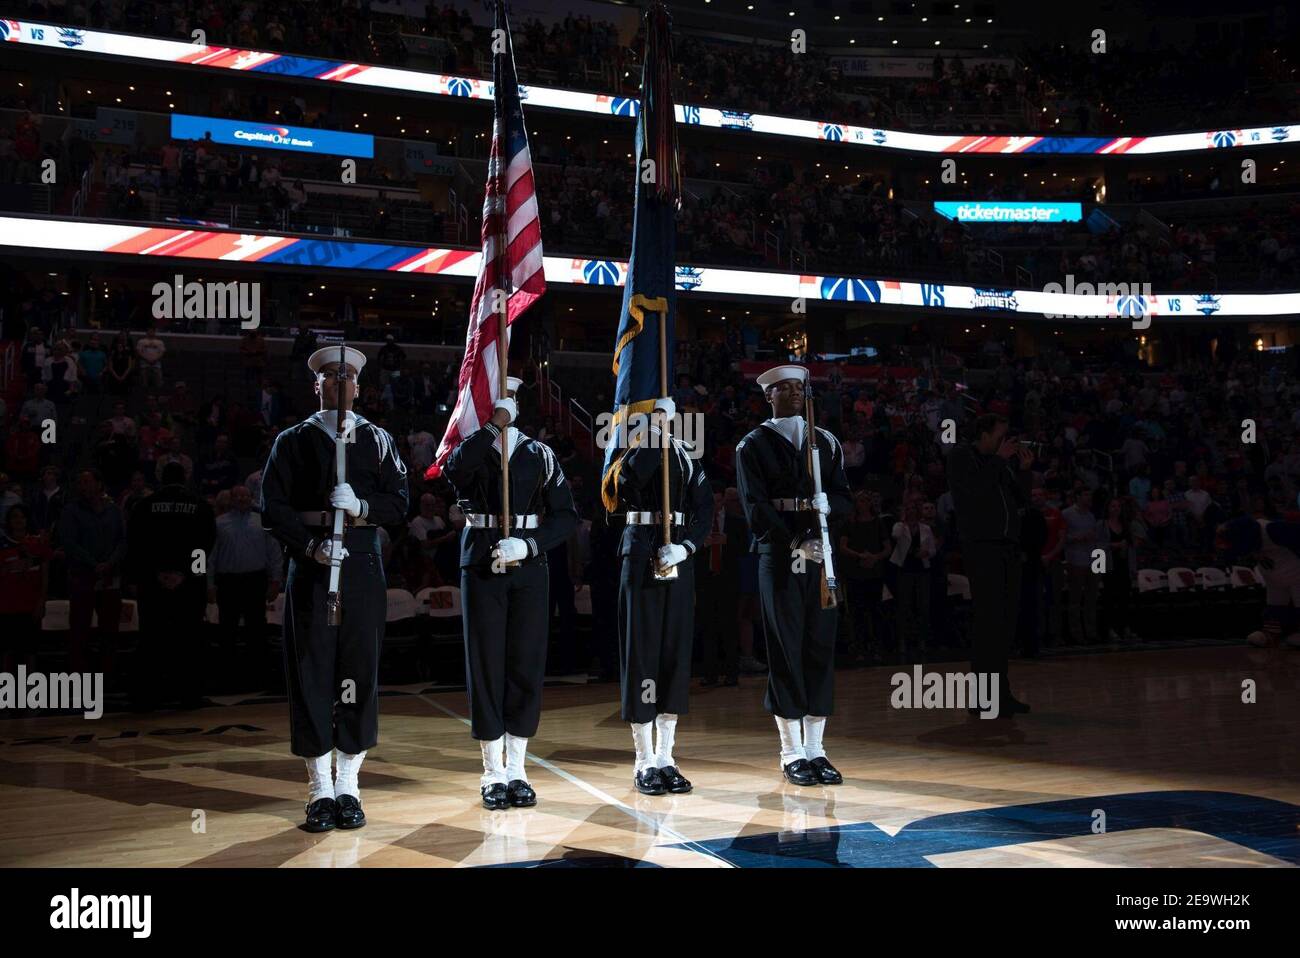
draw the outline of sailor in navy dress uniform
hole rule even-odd
[[[549,580],[547,552],[568,538],[578,521],[570,489],[556,455],[549,447],[509,426],[517,414],[514,395],[522,380],[509,378],[506,397],[495,402],[493,417],[456,447],[442,470],[459,494],[466,521],[461,540],[461,596],[472,737],[479,741],[485,769],[481,780],[482,805],[492,810],[536,805],[536,795],[524,772],[527,744],[539,725],[549,629]],[[502,433],[509,443],[511,529],[504,536],[500,529]]]
[[[804,401],[805,367],[788,365],[773,368],[756,377],[774,414],[742,439],[736,448],[737,485],[759,558],[759,593],[768,652],[769,680],[763,706],[775,716],[781,741],[781,766],[786,779],[796,785],[840,784],[843,778],[828,760],[822,743],[825,723],[832,710],[837,610],[821,608],[822,541],[817,513],[838,524],[852,514],[852,502],[840,444],[829,431],[818,427],[818,446],[823,492],[815,496],[809,471]]]
[[[263,526],[285,547],[289,557],[283,625],[283,644],[290,714],[291,752],[305,759],[310,779],[306,829],[358,828],[366,823],[359,796],[358,772],[367,750],[376,744],[378,732],[378,666],[385,625],[387,588],[380,550],[379,526],[403,522],[409,509],[407,473],[391,434],[349,410],[345,418],[347,483],[336,484],[336,437],[339,346],[318,349],[308,359],[322,409],[277,437],[262,474],[261,501]],[[334,508],[343,508],[347,514],[340,581],[341,625],[326,624]],[[347,386],[355,399],[358,376],[367,361],[363,353],[350,347],[346,348]],[[331,754],[336,768],[331,778]]]
[[[626,521],[618,553],[623,557],[619,588],[618,617],[620,647],[622,718],[631,724],[635,750],[634,786],[644,794],[686,793],[693,785],[679,772],[673,752],[678,716],[687,712],[693,640],[695,591],[693,563],[686,561],[708,537],[713,513],[712,489],[690,446],[674,437],[670,441],[670,502],[673,510],[671,544],[663,544],[661,425],[674,417],[675,403],[667,397],[656,400],[647,441],[636,444],[636,429],[631,430],[633,446],[619,459],[612,481],[618,504],[614,518]],[[676,579],[657,579],[654,573],[655,564],[679,570]]]

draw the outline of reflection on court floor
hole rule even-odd
[[[1300,655],[1234,646],[1057,658],[1017,664],[1017,686],[1034,713],[989,723],[954,711],[891,709],[890,668],[840,672],[826,744],[846,783],[833,788],[791,786],[779,776],[777,729],[762,708],[763,680],[745,678],[741,687],[697,690],[679,724],[677,758],[696,789],[690,795],[643,796],[632,788],[632,744],[612,685],[550,685],[539,734],[530,742],[529,775],[540,797],[538,807],[489,813],[477,802],[481,755],[465,724],[465,694],[414,687],[388,689],[382,703],[381,742],[362,769],[361,790],[370,824],[359,832],[310,835],[302,831],[302,762],[288,753],[286,707],[272,696],[232,697],[196,712],[116,713],[93,722],[58,716],[0,721],[0,865],[62,866],[475,867],[849,867],[1294,866],[1300,863],[1300,790],[1294,750],[1295,719],[1300,713]],[[1256,704],[1242,703],[1241,682],[1256,683]]]

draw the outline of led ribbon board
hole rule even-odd
[[[679,104],[675,107],[678,123],[913,152],[952,154],[1152,154],[1265,145],[1300,140],[1300,124],[1146,136],[1020,136],[917,133],[847,125],[830,122]],[[490,100],[494,94],[489,80],[219,46],[207,45],[14,20],[0,20],[0,41],[36,45],[55,50],[276,75],[441,96]],[[634,118],[640,105],[636,98],[521,85],[520,98],[532,106]]]
[[[1138,323],[1149,317],[1265,317],[1300,313],[1300,293],[1151,293],[1132,291],[1119,284],[1081,291],[1051,292],[852,277],[801,274],[677,265],[675,286],[684,293],[710,293],[791,300],[798,298],[865,305],[885,305],[993,313],[1120,320]],[[478,250],[405,246],[373,242],[253,234],[207,229],[100,223],[77,220],[0,216],[0,248],[94,253],[221,262],[436,275],[474,279],[481,255]],[[623,261],[546,256],[543,269],[548,283],[618,287],[626,280],[627,264]]]
[[[171,138],[179,140],[201,140],[210,134],[212,142],[229,145],[284,150],[320,155],[336,155],[370,159],[374,154],[374,138],[370,135],[259,123],[245,120],[230,120],[182,114],[171,114]]]
[[[934,201],[935,212],[948,219],[966,223],[1009,225],[1043,223],[1080,222],[1082,218],[1082,205],[1076,202],[966,201]]]

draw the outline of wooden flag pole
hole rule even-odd
[[[511,425],[507,425],[502,431],[501,470],[501,482],[502,500],[500,522],[503,537],[511,536],[512,530],[510,524],[510,475],[509,470]],[[508,337],[507,310],[503,308],[498,314],[498,370],[499,398],[507,398],[508,390]]]
[[[508,324],[510,275],[508,270],[501,275],[494,293],[494,307],[499,306],[497,351],[498,371],[498,399],[508,398],[508,373],[509,335]],[[512,533],[510,510],[510,434],[512,426],[508,424],[501,432],[501,503],[500,526],[502,538],[510,537]],[[504,215],[506,199],[504,170],[498,162],[496,172],[496,193],[502,205],[502,212],[498,215],[497,256],[504,255],[507,248],[508,230]],[[494,65],[494,96],[496,100],[496,124],[501,125],[502,119],[500,71]],[[507,562],[506,567],[517,566],[518,562]],[[502,133],[498,128],[494,136]]]

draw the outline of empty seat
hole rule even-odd
[[[417,611],[417,605],[414,595],[403,589],[387,589],[386,622],[399,622],[415,618]]]
[[[947,594],[950,596],[958,596],[967,601],[971,601],[971,593],[969,579],[967,576],[949,573],[947,577],[948,583]]]
[[[1199,567],[1196,572],[1201,587],[1205,589],[1223,589],[1228,587],[1230,583],[1227,573],[1223,570],[1215,567]]]
[[[117,632],[140,632],[140,618],[138,609],[135,605],[135,599],[122,599],[122,612],[117,618]]]
[[[1169,579],[1168,574],[1160,570],[1152,569],[1140,569],[1138,573],[1138,591],[1141,593],[1159,591],[1165,591],[1169,589]]]
[[[435,618],[459,618],[461,613],[460,589],[453,586],[445,586],[420,591],[428,610],[424,613]]]
[[[1249,588],[1263,586],[1262,578],[1255,569],[1243,566],[1234,566],[1231,571],[1230,582],[1234,588]]]
[[[41,631],[67,631],[70,626],[70,610],[69,599],[50,599],[45,602],[45,610],[41,625]]]

